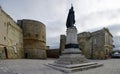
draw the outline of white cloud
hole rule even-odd
[[[85,30],[98,27],[106,27],[110,25],[117,24],[118,23],[119,25],[120,21],[120,16],[119,12],[120,14],[120,9],[116,9],[118,10],[108,10],[99,12],[91,13],[90,14],[81,16],[82,17],[77,20],[78,22],[77,23],[81,24],[77,27],[81,28],[80,27],[87,29]]]

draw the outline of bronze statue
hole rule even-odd
[[[73,7],[71,4],[71,9],[69,9],[69,11],[67,19],[66,26],[67,28],[72,27],[73,27],[75,23],[75,19]]]

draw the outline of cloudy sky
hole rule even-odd
[[[90,32],[98,30],[104,28],[102,27],[106,27],[109,28],[111,33],[113,34],[114,38],[114,43],[118,48],[120,45],[120,0],[0,0],[0,4],[5,11],[16,21],[20,19],[31,19],[40,21],[46,25],[47,41],[47,45],[51,46],[51,48],[58,48],[59,46],[60,34],[65,34],[66,32],[66,20],[68,13],[70,6],[71,8],[71,3],[73,4],[75,12],[76,25],[78,30],[78,33],[86,31],[90,31]]]

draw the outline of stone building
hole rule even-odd
[[[105,59],[109,57],[110,57],[110,53],[112,52],[113,48],[113,37],[109,30],[107,28],[103,28],[103,29],[93,32],[92,33],[88,32],[79,33],[78,35],[78,39],[79,47],[82,51],[82,55],[83,53],[87,58],[100,59]],[[63,44],[65,44],[65,38],[61,37],[62,41],[60,39],[60,43],[62,44],[63,41]],[[63,50],[64,49],[64,45],[61,45],[60,46],[62,49]]]
[[[18,20],[18,24],[23,30],[23,43],[24,41],[23,45],[25,53],[25,58],[40,59],[38,58],[42,59],[46,59],[47,58],[46,51],[46,28],[44,24],[38,21],[32,20],[24,19],[22,20]]]
[[[22,30],[10,16],[1,8],[0,9],[0,58],[6,58],[10,59],[19,58],[23,58],[24,54],[23,56],[23,34]]]
[[[112,52],[113,48],[113,37],[109,30],[107,29],[109,28],[103,28],[103,29],[90,33],[89,32],[79,33],[78,36],[78,42],[83,52],[87,58],[100,59],[105,59],[110,57],[110,53]]]

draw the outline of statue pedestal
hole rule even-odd
[[[54,62],[53,64],[49,64],[48,66],[52,67],[52,68],[66,72],[71,72],[81,70],[79,71],[84,70],[97,67],[101,66],[104,64],[100,64],[95,62],[91,62],[82,55],[81,56],[81,51],[78,46],[77,37],[77,31],[76,27],[71,27],[67,29],[67,38],[65,48],[63,52],[62,53],[62,54],[59,59]]]
[[[81,56],[81,51],[78,46],[77,35],[77,31],[76,27],[71,27],[69,28],[68,28],[66,32],[67,34],[66,42],[64,51],[63,51],[61,56],[60,57],[55,63],[58,64],[63,64],[68,65],[75,64],[79,64],[89,62],[89,60],[87,60],[82,54]]]
[[[71,27],[69,28],[68,28],[66,32],[67,34],[66,42],[64,52],[63,50],[62,54],[80,54],[81,52],[81,51],[78,46],[77,35],[77,28],[75,27]]]

